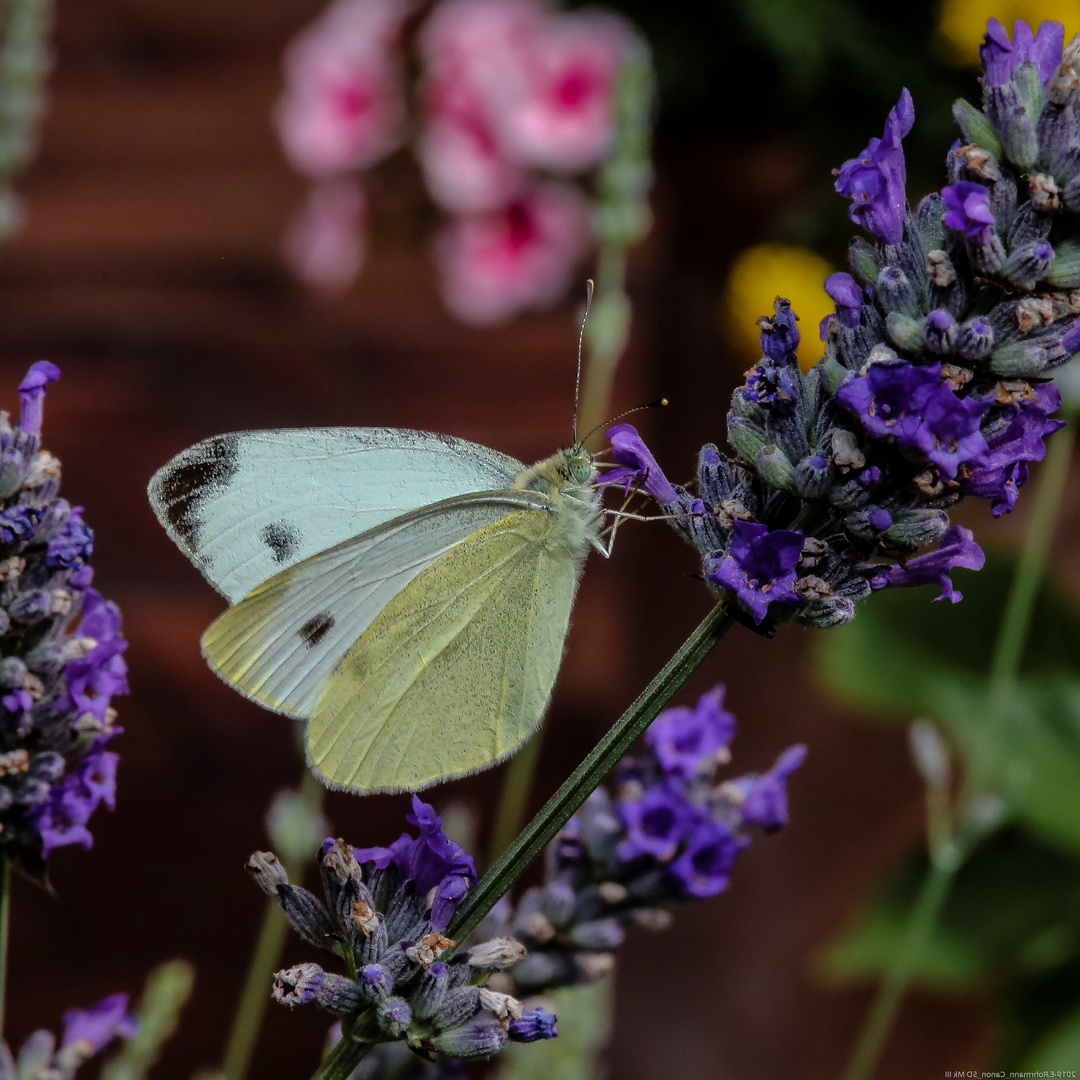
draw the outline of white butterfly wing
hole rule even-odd
[[[384,428],[313,428],[240,432],[207,439],[182,452],[155,473],[149,484],[150,501],[165,530],[219,592],[234,604],[260,584],[285,569],[412,510],[462,494],[507,489],[525,466],[511,457],[468,441],[433,433]]]
[[[219,675],[250,698],[273,710],[309,719],[327,682],[345,655],[393,597],[436,560],[465,539],[518,509],[545,510],[548,500],[537,491],[504,491],[461,496],[409,513],[315,555],[273,576],[220,616],[202,636],[203,655]]]

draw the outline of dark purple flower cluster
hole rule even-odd
[[[881,137],[837,171],[837,190],[852,199],[851,217],[876,241],[855,240],[850,249],[851,273],[832,274],[824,286],[837,307],[820,327],[825,357],[805,375],[796,364],[797,316],[778,298],[773,317],[760,320],[763,357],[733,396],[727,424],[733,459],[708,444],[700,454],[696,483],[689,490],[668,484],[633,429],[621,424],[613,449],[622,484],[642,484],[701,554],[706,578],[754,626],[788,620],[823,628],[853,618],[856,603],[878,588],[936,583],[949,601],[961,598],[948,579],[951,568],[981,568],[983,558],[969,531],[951,525],[947,510],[965,495],[988,499],[995,517],[1012,510],[1031,463],[1044,458],[1046,438],[1063,425],[1052,417],[1061,403],[1051,373],[1080,351],[1080,71],[1080,36],[1063,50],[1061,25],[1045,22],[1035,33],[1018,21],[1012,38],[992,19],[983,46],[983,110],[960,101],[954,111],[964,136],[948,155],[949,184],[908,210],[901,140],[915,121],[910,95],[904,91]]]
[[[307,941],[343,959],[347,974],[335,974],[309,962],[277,973],[272,994],[279,1003],[293,1006],[314,1002],[349,1023],[366,1023],[375,1042],[400,1042],[427,1059],[484,1057],[495,1053],[509,1041],[530,1042],[556,1036],[555,1016],[541,1009],[526,1009],[517,998],[486,985],[490,972],[506,970],[524,957],[522,945],[506,937],[459,949],[444,933],[458,903],[477,879],[473,859],[445,834],[433,808],[414,796],[408,821],[420,831],[416,837],[406,833],[387,848],[353,849],[341,840],[326,839],[318,854],[326,905],[307,891],[290,883],[279,861],[270,853],[256,852],[247,865],[260,887],[278,901],[295,930]]]
[[[529,889],[515,906],[504,897],[480,928],[481,935],[509,936],[525,945],[529,956],[498,977],[508,993],[533,994],[591,980],[611,971],[628,926],[658,927],[666,925],[670,906],[687,900],[713,896],[727,888],[735,858],[750,842],[749,827],[773,832],[787,823],[786,782],[806,756],[803,745],[789,748],[768,772],[715,783],[716,769],[730,760],[729,745],[735,733],[735,719],[723,706],[724,688],[719,687],[701,697],[695,708],[671,707],[658,717],[645,736],[646,752],[625,758],[617,771],[613,794],[599,787],[546,850],[545,884]]]
[[[32,1033],[15,1056],[5,1043],[0,1045],[0,1080],[72,1080],[79,1068],[97,1055],[116,1038],[130,1039],[136,1033],[136,1018],[128,1012],[128,995],[120,993],[109,996],[87,1010],[71,1010],[64,1014],[62,1038],[58,1047],[53,1033],[43,1029]]]
[[[82,518],[82,510],[59,498],[60,462],[39,445],[46,385],[60,377],[55,365],[44,361],[33,364],[19,388],[22,409],[14,428],[5,413],[0,413],[0,842],[31,871],[56,847],[75,843],[89,849],[93,841],[87,823],[101,803],[113,809],[118,756],[104,747],[119,730],[110,699],[128,691],[119,610],[91,587],[93,534]]]

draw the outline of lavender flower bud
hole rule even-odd
[[[1016,288],[1031,289],[1046,275],[1054,261],[1054,251],[1050,244],[1043,240],[1017,249],[1007,259],[1002,269],[1002,273]]]
[[[278,972],[275,976],[272,997],[276,1002],[293,1007],[314,1001],[326,975],[322,968],[312,963],[305,963],[292,968]]]
[[[436,1016],[449,988],[448,968],[444,963],[435,963],[421,974],[418,984],[411,994],[411,1007],[413,1015],[421,1021]]]
[[[579,948],[595,951],[608,951],[618,948],[626,935],[617,919],[607,918],[579,924],[570,930],[569,937],[572,943]]]
[[[917,510],[908,512],[893,522],[885,531],[885,535],[888,539],[901,546],[913,548],[935,542],[945,533],[949,524],[949,517],[944,511],[932,510]]]
[[[390,996],[379,1003],[376,1009],[376,1017],[379,1027],[384,1033],[392,1038],[400,1038],[406,1031],[412,1019],[412,1014],[409,1004],[404,998],[397,996]]]
[[[795,486],[795,471],[790,461],[784,452],[776,445],[770,444],[765,446],[758,452],[755,464],[762,476],[773,486],[783,490],[792,490]]]
[[[467,1060],[473,1058],[490,1056],[502,1049],[508,1039],[508,1035],[502,1024],[493,1017],[482,1013],[470,1022],[459,1027],[444,1031],[430,1039],[430,1047],[437,1052],[452,1058]]]
[[[923,329],[920,323],[908,316],[898,312],[894,312],[889,314],[886,320],[886,327],[889,338],[899,351],[915,354],[919,353],[924,345]]]
[[[994,343],[994,335],[993,328],[986,320],[979,318],[974,318],[961,325],[957,345],[957,350],[964,359],[972,361],[982,359],[989,355]]]
[[[941,355],[948,354],[955,349],[959,334],[957,325],[951,314],[947,311],[939,309],[931,312],[927,315],[923,325],[923,333],[927,349],[933,353]]]
[[[381,965],[373,963],[364,966],[359,972],[359,984],[364,994],[372,1000],[380,1000],[390,995],[394,987],[394,981],[389,972]]]
[[[879,274],[874,287],[874,294],[879,306],[885,311],[896,312],[912,317],[920,314],[919,298],[907,276],[898,266],[886,266]]]
[[[276,856],[271,852],[256,851],[249,859],[245,866],[260,889],[269,896],[277,897],[279,885],[288,884],[288,878],[285,870]]]
[[[334,924],[328,912],[314,895],[300,887],[286,883],[278,886],[277,893],[278,902],[292,926],[305,940],[319,948],[336,951],[337,935]]]
[[[468,962],[470,966],[482,970],[505,970],[525,959],[528,955],[525,947],[513,937],[506,936],[492,939],[470,949],[468,953]]]
[[[509,1038],[513,1041],[526,1043],[557,1037],[556,1015],[541,1008],[524,1012],[521,1019],[510,1021],[508,1028]]]

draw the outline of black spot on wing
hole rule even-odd
[[[291,560],[298,550],[302,539],[302,534],[299,529],[283,520],[265,525],[260,532],[260,538],[270,549],[276,563],[283,564]]]
[[[336,624],[332,613],[324,611],[316,615],[306,622],[298,631],[300,638],[309,649],[314,648]]]
[[[199,546],[199,531],[203,523],[201,515],[202,505],[207,495],[225,489],[238,470],[238,438],[232,434],[212,438],[181,455],[176,465],[162,480],[159,491],[168,521],[188,549],[194,553]]]

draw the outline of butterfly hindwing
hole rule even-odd
[[[470,536],[515,511],[540,504],[544,497],[532,492],[506,491],[462,496],[413,511],[319,553],[273,576],[220,616],[203,634],[202,651],[213,669],[240,692],[269,708],[300,718],[310,718],[333,672],[389,602],[435,561]]]
[[[314,428],[241,432],[210,438],[184,451],[156,472],[149,485],[150,501],[164,528],[219,592],[234,604],[280,571],[407,512],[460,494],[507,489],[525,466],[510,457],[472,442],[427,432],[379,428]]]
[[[546,707],[561,658],[581,559],[561,544],[551,544],[552,516],[543,510],[522,509],[502,516],[441,556],[391,599],[351,649],[329,681],[309,723],[306,737],[308,760],[330,785],[360,792],[414,790],[483,768],[509,755],[534,731]]]

